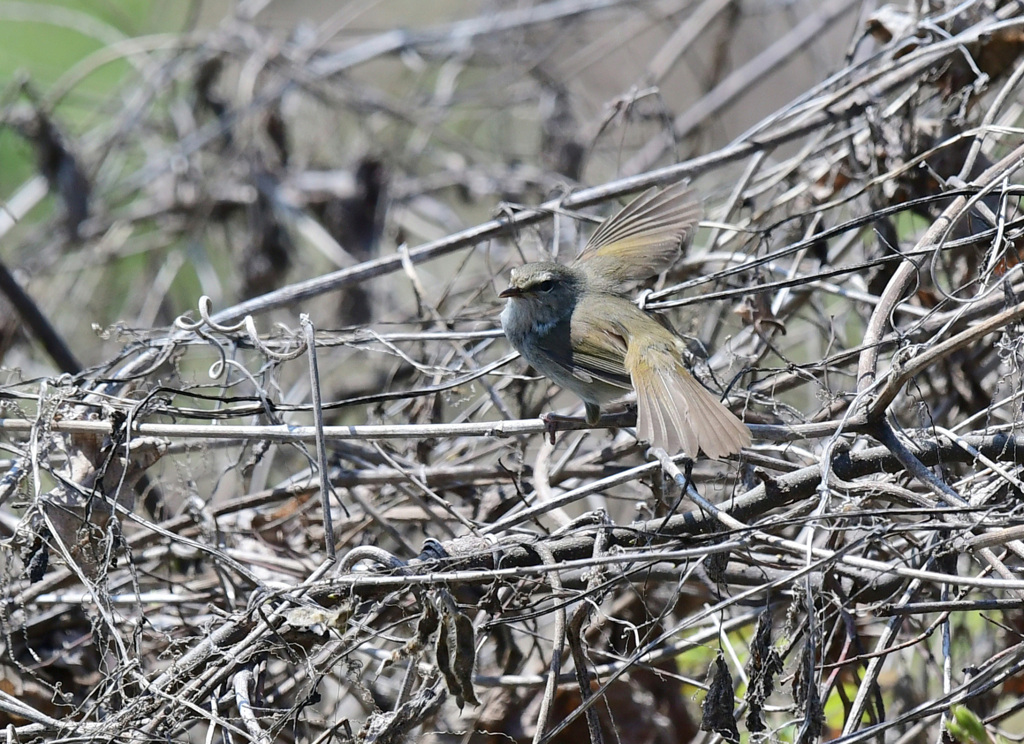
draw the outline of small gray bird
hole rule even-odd
[[[682,360],[685,349],[683,341],[623,295],[631,284],[667,269],[680,255],[682,243],[689,237],[700,216],[700,204],[689,189],[679,184],[660,191],[647,191],[601,225],[570,267],[551,262],[530,263],[512,270],[509,287],[498,295],[508,301],[501,315],[502,328],[509,341],[531,365],[560,386],[572,391],[584,401],[588,423],[598,423],[601,406],[626,396],[632,388],[637,393],[638,437],[673,454],[682,451],[695,458],[701,449],[712,459],[721,459],[750,444],[750,430],[688,372]]]

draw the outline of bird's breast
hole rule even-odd
[[[560,324],[557,318],[538,317],[536,313],[531,312],[530,308],[520,307],[521,303],[515,300],[509,300],[500,316],[501,325],[506,336],[512,344],[522,351],[522,345],[532,340],[538,340],[547,336]]]
[[[525,306],[525,303],[509,300],[501,315],[501,323],[503,331],[509,341],[521,354],[528,361],[535,366],[546,368],[551,366],[543,349],[550,344],[552,337],[563,323],[557,318],[536,312],[536,308]]]

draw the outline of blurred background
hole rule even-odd
[[[91,326],[142,328],[167,324],[205,293],[219,307],[395,249],[400,242],[415,246],[493,217],[502,203],[532,205],[580,187],[639,173],[724,145],[842,63],[862,9],[855,3],[645,2],[628,6],[615,2],[555,2],[541,18],[506,3],[390,2],[0,3],[0,105],[5,113],[0,131],[0,199],[17,210],[17,225],[5,227],[3,259],[86,364],[115,352],[98,339]],[[379,281],[331,299],[320,321],[336,326],[395,321],[409,311],[401,296],[371,303]],[[40,361],[31,345],[18,344],[5,363],[25,369]],[[501,284],[500,264],[482,269],[473,286]],[[729,170],[700,185],[711,195],[728,187]],[[425,276],[445,282],[452,264],[424,266]],[[579,244],[568,220],[561,249],[570,255]]]

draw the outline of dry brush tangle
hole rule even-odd
[[[0,124],[38,159],[35,175],[3,199],[0,336],[1,718],[12,741],[396,741],[671,742],[689,740],[915,740],[1019,733],[1024,656],[1024,432],[1022,215],[1024,14],[1013,2],[914,3],[908,8],[852,2],[541,0],[457,9],[427,22],[377,16],[360,3],[332,7],[317,24],[295,24],[281,3],[240,3],[231,17],[206,28],[132,38],[103,33],[104,47],[45,88],[25,79],[4,91]],[[548,411],[582,415],[582,405],[517,360],[497,328],[498,298],[512,266],[539,259],[569,261],[599,221],[641,190],[688,179],[704,197],[704,219],[686,256],[637,296],[687,338],[694,374],[752,428],[754,445],[722,463],[644,451],[629,407],[599,425],[539,418]],[[112,59],[127,62],[127,78],[98,102],[82,81]],[[92,113],[70,117],[66,106],[85,100]]]

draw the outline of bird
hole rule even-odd
[[[498,295],[507,301],[500,318],[505,336],[522,357],[540,373],[583,400],[588,424],[597,425],[602,407],[636,392],[638,438],[671,454],[682,452],[694,460],[702,450],[711,459],[722,459],[751,444],[750,430],[688,371],[683,360],[686,349],[684,341],[652,315],[639,308],[626,294],[633,284],[668,269],[678,257],[700,218],[700,201],[687,185],[677,184],[661,190],[649,189],[600,225],[575,260],[568,265],[547,261],[529,263],[512,269],[509,286]]]

